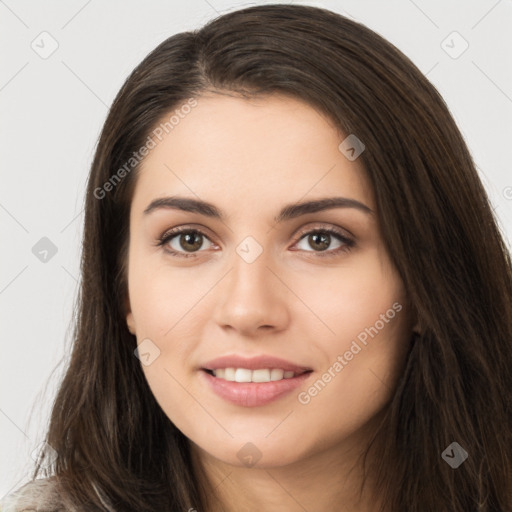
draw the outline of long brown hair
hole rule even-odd
[[[382,236],[390,256],[401,277],[420,324],[421,335],[413,340],[402,376],[377,435],[367,449],[374,451],[367,468],[385,511],[467,512],[512,510],[512,264],[467,147],[441,96],[408,58],[386,40],[364,26],[327,10],[306,6],[268,5],[241,9],[216,18],[198,31],[176,34],[158,45],[129,76],[113,103],[98,144],[87,185],[80,288],[71,360],[54,403],[46,441],[59,453],[47,471],[38,465],[33,475],[56,476],[63,500],[89,510],[208,510],[208,491],[194,469],[186,437],[167,418],[151,393],[134,351],[137,339],[127,331],[124,308],[127,291],[126,270],[130,205],[139,166],[125,167],[167,114],[209,89],[249,97],[279,92],[302,100],[329,116],[342,133],[355,135],[365,144],[362,160],[374,192]],[[456,470],[446,463],[441,454],[455,440],[469,456]]]

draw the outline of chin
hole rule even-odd
[[[209,438],[206,443],[200,445],[200,449],[209,456],[226,464],[241,468],[245,467],[250,468],[255,467],[261,469],[270,469],[285,466],[296,462],[306,455],[296,449],[301,442],[300,435],[295,439],[288,436],[288,442],[286,443],[276,437],[275,439],[262,439],[258,436],[252,437],[248,434],[243,440],[235,439],[237,438],[216,442]]]

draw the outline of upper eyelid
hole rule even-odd
[[[207,238],[213,243],[212,237],[209,234],[209,230],[202,226],[197,226],[192,224],[192,225],[177,226],[164,231],[160,237],[157,237],[161,240],[168,238],[173,238],[183,233],[188,231],[197,232],[201,234]]]
[[[314,231],[330,230],[336,233],[340,236],[347,238],[355,238],[355,236],[348,230],[339,226],[333,226],[332,224],[324,223],[325,224],[317,225],[319,224],[313,226],[302,228],[297,231],[296,230],[297,236],[300,236],[308,233]],[[342,232],[338,234],[337,232]]]

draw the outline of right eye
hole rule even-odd
[[[158,246],[164,246],[166,251],[173,256],[180,257],[195,257],[195,252],[203,252],[199,250],[203,248],[205,239],[214,245],[209,239],[205,233],[195,228],[178,227],[164,233],[159,239]]]

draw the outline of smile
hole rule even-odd
[[[299,387],[311,375],[312,370],[305,371],[297,374],[291,371],[286,372],[281,369],[262,369],[250,370],[243,368],[222,368],[224,369],[208,370],[204,369],[199,372],[209,387],[216,395],[233,404],[244,407],[256,407],[266,405],[283,397]]]
[[[305,372],[296,373],[293,371],[286,371],[282,369],[275,368],[269,369],[256,369],[252,370],[244,368],[222,368],[211,370],[213,376],[227,381],[238,382],[264,382],[279,381],[283,379],[288,379]]]

